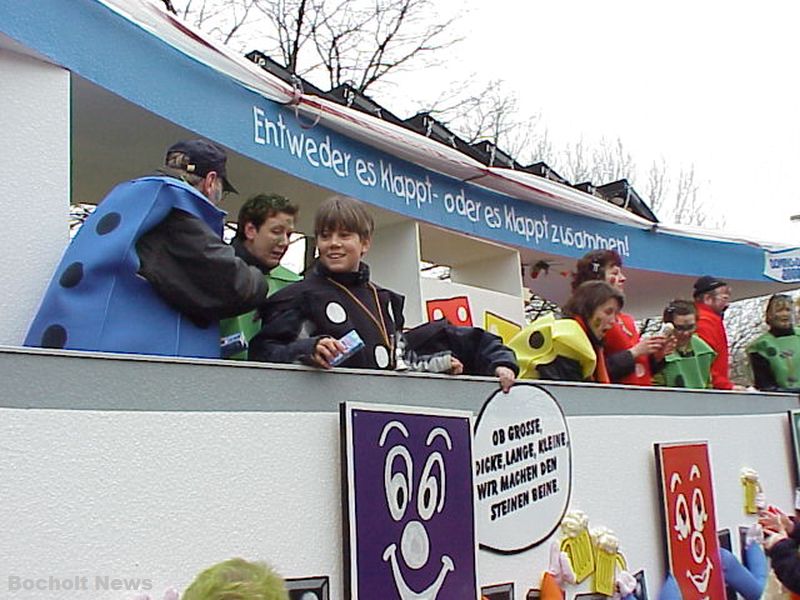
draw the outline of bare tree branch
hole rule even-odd
[[[487,140],[523,164],[538,161],[552,162],[553,149],[547,130],[542,128],[540,115],[525,115],[520,111],[518,98],[516,94],[508,90],[502,80],[491,80],[482,89],[465,94],[448,95],[442,94],[425,110],[446,124],[469,144]],[[469,84],[462,82],[449,86],[454,89],[469,89]],[[470,82],[476,78],[471,76]]]
[[[577,142],[567,145],[562,153],[563,159],[563,164],[562,169],[564,176],[575,183],[580,183],[593,180],[594,170],[587,155],[585,140],[581,137]]]
[[[662,157],[659,161],[653,161],[648,172],[648,180],[647,195],[650,207],[655,214],[659,215],[664,207],[666,200],[666,189],[669,183],[669,178],[665,161]]]
[[[687,170],[681,170],[678,177],[676,194],[672,208],[675,222],[681,224],[691,223],[702,226],[706,224],[707,216],[703,211],[699,210],[697,194],[698,188],[695,182],[694,165]]]
[[[297,62],[300,46],[300,42],[302,35],[303,27],[303,23],[306,16],[306,0],[301,0],[300,4],[297,11],[296,25],[293,39],[292,39],[288,58],[287,67],[292,73],[296,73],[297,67]]]
[[[363,93],[389,78],[392,72],[421,64],[440,50],[458,42],[453,33],[454,18],[438,18],[435,0],[169,0],[184,17],[227,44],[244,44],[246,39],[257,39],[266,53],[278,56],[291,72],[313,81],[313,76],[324,76],[331,88],[347,82]],[[574,183],[589,181],[597,185],[624,178],[635,186],[639,168],[620,138],[610,141],[604,137],[592,145],[582,138],[555,152],[540,115],[522,113],[517,95],[509,91],[502,81],[490,81],[477,91],[473,78],[468,83],[462,82],[453,88],[468,91],[442,95],[428,110],[469,143],[486,140],[521,162],[544,161]],[[709,214],[693,166],[681,169],[677,176],[671,176],[666,161],[651,163],[647,178],[646,196],[655,212],[677,224],[720,225],[722,220]]]
[[[245,2],[243,8],[243,13],[240,17],[236,15],[236,8],[234,5],[234,18],[233,23],[227,33],[225,34],[223,43],[227,45],[236,34],[247,19],[251,9],[252,9],[256,2],[256,0],[250,0]]]
[[[262,40],[261,50],[279,57],[290,72],[309,79],[324,72],[332,88],[347,81],[363,93],[393,72],[422,64],[438,51],[455,43],[453,24],[456,18],[439,18],[434,0],[184,0],[183,17],[227,44],[253,46],[253,41],[246,42],[245,27],[251,40]],[[182,0],[172,0],[176,5]]]
[[[171,13],[177,15],[178,13],[176,9],[174,7],[171,1],[172,0],[162,0],[166,10]]]

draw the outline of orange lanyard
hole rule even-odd
[[[367,282],[373,293],[375,303],[380,320],[376,318],[373,312],[363,303],[345,286],[328,277],[327,280],[339,288],[347,294],[363,311],[372,321],[381,335],[388,349],[392,348],[381,306],[379,300],[376,287],[371,282]]]

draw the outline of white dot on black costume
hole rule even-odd
[[[105,235],[111,232],[118,227],[121,221],[121,215],[117,212],[110,212],[102,217],[96,225],[96,232],[100,235]]]
[[[333,323],[339,324],[344,323],[347,319],[347,315],[346,311],[343,306],[335,302],[330,302],[326,307],[326,315],[329,320]]]
[[[72,263],[63,271],[61,276],[59,279],[59,284],[65,288],[70,288],[79,284],[83,277],[83,263],[77,261]]]
[[[391,302],[389,302],[387,306],[387,312],[390,320],[394,323],[396,323],[395,315],[394,314],[393,307]]]
[[[389,354],[387,348],[381,345],[376,345],[374,352],[375,359],[376,363],[379,368],[387,368],[389,365]]]
[[[67,333],[64,327],[60,325],[50,325],[44,332],[41,339],[41,347],[48,348],[61,349],[65,346],[67,338]]]

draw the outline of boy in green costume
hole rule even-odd
[[[663,323],[672,323],[676,347],[674,351],[665,356],[665,368],[654,377],[654,383],[671,387],[699,389],[711,389],[711,366],[716,356],[716,352],[696,334],[696,308],[693,302],[686,300],[672,300],[663,313]]]
[[[268,286],[268,296],[290,284],[303,278],[279,264],[288,248],[291,235],[294,231],[295,223],[298,207],[291,204],[289,200],[277,194],[258,194],[243,204],[239,212],[237,232],[232,244],[237,256],[247,263],[260,269],[264,275]],[[232,355],[226,348],[241,349],[242,344],[236,342],[230,343],[231,338],[248,342],[261,328],[261,320],[257,311],[253,311],[221,322],[220,333],[223,340],[222,357],[240,360],[247,360],[247,348]]]

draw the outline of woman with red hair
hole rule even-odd
[[[652,376],[663,364],[666,338],[662,336],[654,336],[640,337],[632,315],[620,312],[613,327],[606,334],[603,342],[609,376],[612,382],[646,386],[652,385]],[[605,281],[623,294],[626,278],[622,270],[622,259],[615,250],[595,250],[587,254],[577,262],[572,283],[573,291],[586,281],[597,280]]]

